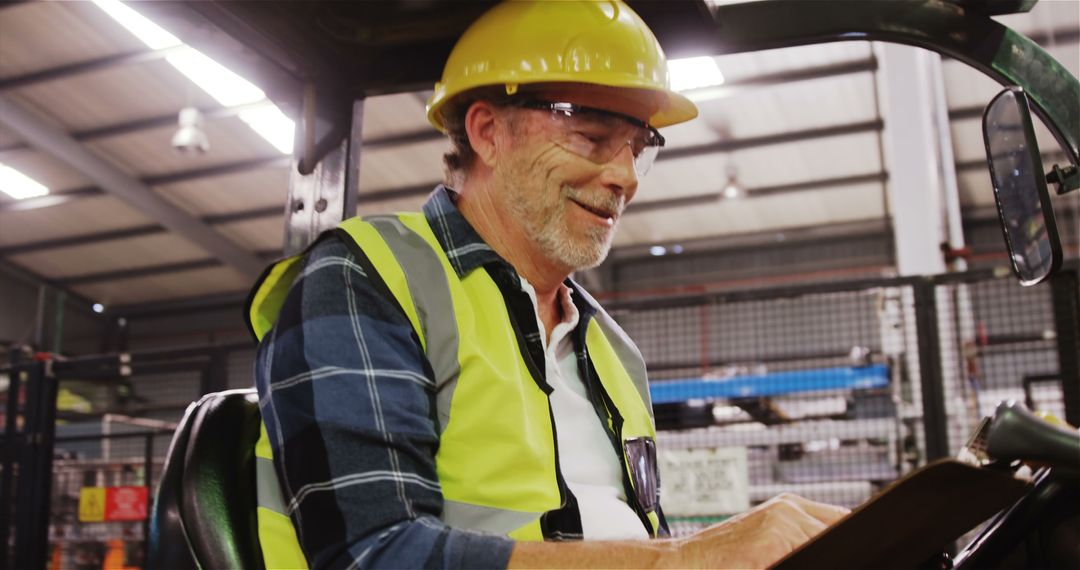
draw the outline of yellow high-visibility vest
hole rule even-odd
[[[554,425],[547,392],[530,372],[500,289],[483,266],[459,278],[422,213],[347,219],[338,228],[362,250],[410,320],[436,376],[436,403],[441,441],[434,461],[445,504],[440,518],[451,527],[505,534],[517,540],[544,540],[540,516],[563,506],[567,491],[559,470]],[[660,532],[660,520],[655,505],[646,510],[640,496],[642,464],[630,465],[624,443],[656,438],[644,362],[635,346],[611,317],[600,308],[586,330],[586,350],[608,399],[618,413],[609,413],[608,428],[620,438],[625,475],[635,493],[627,501],[648,523],[652,536]],[[267,567],[307,567],[273,467],[272,452],[264,426],[255,451],[259,498],[258,517],[260,542]],[[259,340],[272,328],[289,289],[301,268],[302,254],[275,263],[254,288],[247,317]]]

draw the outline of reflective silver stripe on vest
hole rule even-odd
[[[444,499],[442,520],[449,525],[454,527],[499,534],[507,534],[522,527],[538,518],[542,513],[534,513],[508,510],[481,506]]]
[[[440,434],[448,423],[450,415],[450,405],[460,372],[458,326],[445,268],[430,244],[395,216],[371,216],[363,219],[373,226],[387,244],[405,274],[407,285],[414,304],[426,344],[426,353],[434,371],[437,389],[436,404]]]
[[[645,362],[637,347],[625,332],[605,310],[580,286],[576,288],[575,294],[579,294],[592,306],[596,308],[595,321],[600,327],[613,349],[618,359],[632,380],[649,414],[653,417],[653,412]]]
[[[272,460],[267,458],[255,457],[255,464],[257,491],[257,505],[283,515],[288,516],[284,499],[278,481]]]

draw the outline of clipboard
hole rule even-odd
[[[825,531],[792,552],[772,567],[778,570],[864,568],[914,568],[940,553],[947,544],[1020,499],[1030,489],[1030,482],[1015,478],[1011,473],[981,468],[952,459],[943,459],[915,470],[898,480]]]

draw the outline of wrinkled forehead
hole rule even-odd
[[[637,118],[645,123],[659,109],[660,97],[651,91],[609,87],[589,84],[567,83],[551,83],[529,86],[528,93],[545,100],[571,103],[577,105],[607,110]]]

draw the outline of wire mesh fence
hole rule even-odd
[[[895,479],[932,459],[956,454],[982,416],[991,414],[999,400],[1016,399],[1064,417],[1064,398],[1058,373],[1054,305],[1049,288],[1022,288],[1010,278],[982,272],[944,281],[906,279],[880,280],[688,296],[676,299],[617,302],[611,305],[615,316],[639,346],[648,365],[657,423],[663,506],[676,535],[685,535],[787,491],[846,507],[858,506]]]
[[[55,446],[49,532],[49,568],[95,569],[102,568],[139,568],[144,567],[148,518],[152,492],[162,470],[171,431],[148,431],[141,429],[134,433],[113,433],[109,435],[58,436]]]

